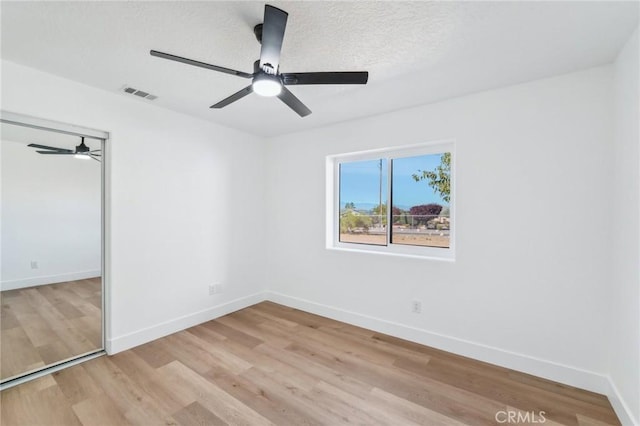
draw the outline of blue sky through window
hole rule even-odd
[[[418,174],[418,170],[435,170],[440,163],[442,154],[431,154],[419,156],[393,159],[393,188],[394,206],[404,209],[417,205],[433,203],[447,205],[437,193],[424,181],[417,182],[412,178],[412,174]],[[356,208],[368,210],[378,205],[380,196],[380,160],[340,163],[340,207],[344,208],[346,203],[351,202],[355,204]],[[385,204],[387,200],[387,179],[386,160],[382,160],[382,203]]]
[[[386,204],[387,200],[387,169],[385,160],[369,160],[344,163],[340,163],[340,205],[343,209],[346,203],[354,203],[357,209],[362,209],[369,210],[380,204],[380,193],[382,196],[382,204]],[[380,186],[380,175],[382,169],[382,186]]]
[[[416,182],[411,175],[416,174],[421,174],[417,171],[422,170],[434,171],[440,164],[442,154],[431,154],[419,156],[393,159],[393,181],[392,179],[393,202],[394,206],[407,209],[413,206],[432,203],[440,204],[444,206],[448,204],[428,185],[427,181],[422,181]]]

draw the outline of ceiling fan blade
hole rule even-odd
[[[29,144],[28,147],[32,147],[37,148],[51,150],[61,152],[73,153],[74,151],[72,150],[54,147],[47,146],[38,144]]]
[[[298,114],[302,117],[304,117],[312,113],[310,109],[309,109],[296,97],[286,87],[282,87],[282,90],[278,97],[281,100]]]
[[[217,103],[209,107],[211,108],[215,108],[217,109],[222,108],[244,97],[253,92],[252,84],[239,91]]]
[[[40,154],[51,155],[75,155],[75,152],[73,151],[68,152],[54,151],[43,151],[37,150],[36,152]]]
[[[153,56],[178,62],[220,72],[229,74],[234,75],[245,78],[252,78],[253,75],[244,72],[209,64],[202,62],[189,59],[153,50],[149,53]]]
[[[269,5],[265,5],[264,20],[262,30],[262,44],[260,58],[260,68],[271,74],[276,74],[278,70],[281,51],[288,15],[285,11],[279,9]],[[268,71],[269,67],[272,68],[272,72]]]
[[[283,84],[288,85],[309,85],[332,84],[366,84],[368,80],[368,72],[364,71],[365,72],[318,72],[296,73],[283,73],[282,76]]]

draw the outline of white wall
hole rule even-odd
[[[611,203],[610,187],[612,122],[611,101],[612,67],[602,67],[320,129],[270,139],[268,156],[269,166],[268,286],[273,300],[488,361],[601,392],[606,391],[606,357],[604,347],[608,316]],[[325,250],[325,155],[445,139],[456,139],[457,257],[455,263],[361,253]],[[419,315],[411,313],[411,300],[422,300],[423,312]]]
[[[640,229],[639,225],[640,213],[640,147],[639,126],[640,118],[639,99],[640,95],[639,82],[639,53],[638,31],[637,29],[617,58],[614,69],[614,86],[615,136],[613,150],[614,167],[613,182],[610,188],[613,194],[612,215],[613,234],[612,265],[612,277],[610,281],[612,321],[610,325],[609,358],[608,370],[620,399],[627,406],[627,410],[635,419],[628,419],[629,423],[640,424]]]
[[[1,207],[1,289],[5,290],[99,276],[101,267],[101,165],[94,161],[80,161],[70,156],[46,156],[37,154],[23,142],[4,140],[0,141]],[[32,269],[31,261],[37,262],[37,269]]]
[[[108,326],[108,349],[115,352],[253,303],[262,288],[264,234],[260,216],[254,213],[262,210],[264,203],[264,144],[255,137],[156,107],[120,94],[106,92],[3,60],[1,106],[3,110],[109,131],[112,138],[107,142],[109,243],[107,277],[110,283],[111,320]],[[208,296],[208,285],[221,282],[226,288],[223,294]]]

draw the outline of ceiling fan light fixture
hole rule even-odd
[[[252,84],[253,91],[257,94],[261,96],[268,97],[272,97],[276,96],[280,94],[282,90],[282,84],[280,80],[276,75],[263,74],[259,74],[254,77]]]
[[[91,159],[90,155],[88,153],[86,154],[78,153],[74,155],[74,158],[81,159]]]
[[[255,61],[252,74],[228,68],[202,62],[154,50],[150,51],[149,55],[248,79],[252,79],[252,83],[209,107],[215,109],[221,109],[237,101],[254,92],[263,97],[277,97],[286,105],[301,117],[307,117],[312,111],[302,103],[286,86],[291,85],[361,84],[366,84],[368,80],[368,71],[314,72],[288,73],[280,73],[280,58],[288,17],[287,12],[270,5],[264,5],[264,22],[254,27],[254,33],[261,45],[260,58]]]

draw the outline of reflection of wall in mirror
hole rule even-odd
[[[6,290],[100,276],[101,260],[101,170],[99,162],[77,159],[72,156],[40,155],[23,143],[2,140],[0,144],[1,206],[1,267],[0,271],[1,289]]]

